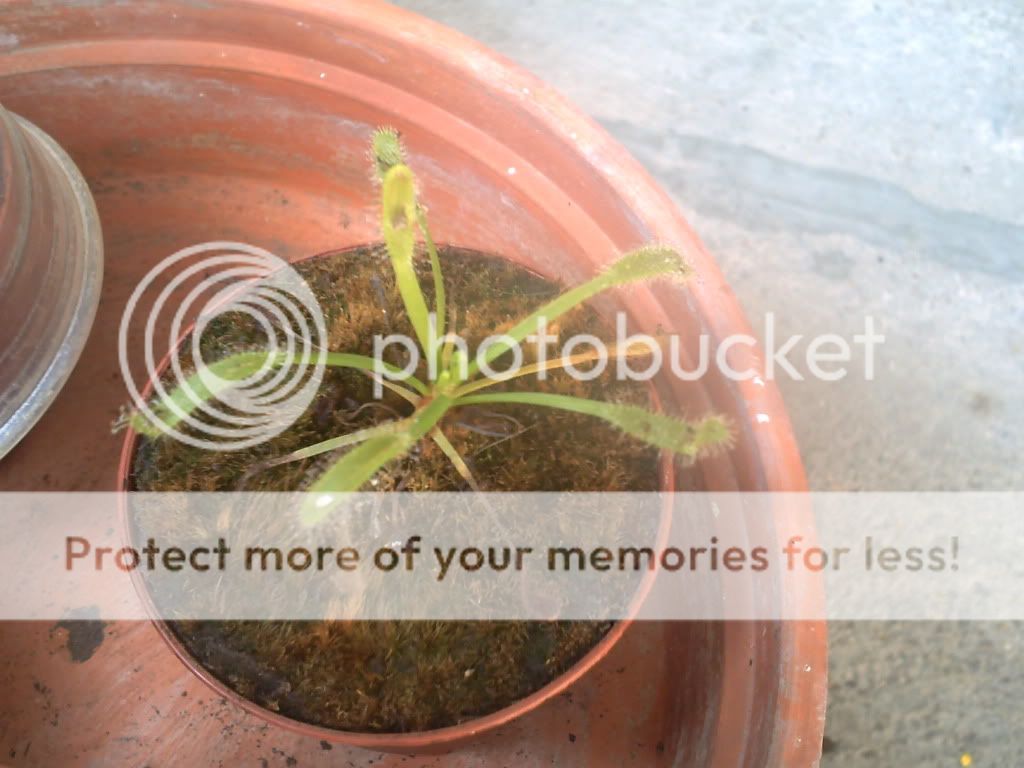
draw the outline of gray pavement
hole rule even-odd
[[[452,26],[503,53],[554,85],[622,141],[671,193],[716,257],[754,323],[774,311],[779,334],[857,333],[871,314],[887,337],[876,381],[781,382],[814,490],[895,490],[1024,489],[1024,72],[1024,5],[1018,0],[892,4],[866,1],[572,2],[403,0],[400,4]],[[1024,767],[1024,626],[1017,624],[838,623],[831,628],[831,680],[825,768],[892,766],[957,766],[968,752],[975,766]]]

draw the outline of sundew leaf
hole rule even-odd
[[[607,281],[606,288],[656,278],[667,277],[684,280],[692,276],[692,271],[677,251],[667,246],[659,245],[647,245],[629,252],[607,267],[597,279]]]
[[[374,131],[371,141],[371,150],[374,163],[374,169],[379,181],[383,181],[385,175],[394,166],[405,163],[405,154],[396,129],[389,127],[382,127]]]
[[[627,253],[592,279],[558,296],[514,326],[505,334],[517,343],[536,331],[542,319],[549,323],[593,297],[609,289],[637,282],[658,278],[687,279],[692,272],[676,250],[663,245],[648,245]],[[511,348],[511,343],[499,342],[489,346],[484,356],[484,361],[489,363]],[[470,378],[479,371],[480,362],[473,359],[468,368]]]
[[[427,350],[429,342],[429,314],[424,296],[414,269],[414,256],[418,210],[416,199],[414,175],[406,165],[395,165],[386,172],[383,182],[381,219],[382,233],[396,279],[396,283],[411,324],[417,336],[421,349]]]
[[[329,467],[311,487],[302,504],[300,519],[305,525],[313,525],[324,519],[342,503],[345,494],[354,492],[374,476],[381,467],[408,451],[417,442],[408,431],[371,438],[354,448]]]
[[[456,399],[456,405],[518,404],[554,408],[588,415],[604,420],[622,431],[651,445],[671,451],[686,458],[695,459],[729,445],[731,441],[731,432],[724,418],[714,415],[692,422],[653,412],[638,406],[611,403],[548,393],[516,393],[494,393],[470,395]]]
[[[408,428],[408,421],[403,419],[377,425],[315,443],[285,455],[262,462],[262,467],[267,468],[312,457],[345,447],[358,444],[377,437],[400,433]]]
[[[417,210],[417,219],[418,225],[423,235],[431,265],[432,276],[435,296],[435,314],[436,322],[435,335],[438,340],[444,338],[446,331],[445,325],[446,311],[446,295],[441,266],[436,246],[429,230],[426,214],[421,205]],[[438,347],[438,364],[440,360],[442,348]]]
[[[405,427],[396,432],[371,438],[351,450],[330,466],[311,486],[302,505],[300,517],[304,524],[313,525],[325,518],[342,502],[345,494],[356,492],[389,462],[403,455],[431,431],[454,402],[446,396],[438,396],[432,400],[404,421]]]
[[[377,177],[381,182],[393,167],[406,164],[406,154],[398,133],[394,128],[382,127],[374,132],[371,142],[371,151],[374,161],[374,166]],[[442,338],[445,333],[444,327],[446,315],[445,290],[436,246],[429,230],[425,209],[417,204],[417,224],[422,233],[431,264],[435,293],[435,311],[437,318],[437,337]]]
[[[325,356],[326,365],[330,367],[340,367],[357,369],[375,373],[383,371],[388,373],[393,377],[390,382],[394,383],[398,382],[408,385],[421,395],[427,394],[428,388],[421,380],[412,375],[404,374],[403,369],[372,357],[350,353],[328,352]]]
[[[233,388],[243,381],[255,375],[268,363],[269,352],[243,352],[222,359],[206,366],[206,372],[213,376],[205,376],[198,371],[187,378],[183,383],[172,389],[164,396],[149,404],[156,422],[142,411],[134,411],[129,420],[129,424],[136,432],[151,437],[158,437],[166,430],[174,429],[201,406]]]
[[[209,387],[198,370],[182,383],[170,390],[167,395],[150,403],[150,408],[159,423],[154,423],[143,411],[135,411],[129,419],[129,424],[136,432],[151,437],[158,437],[167,430],[176,428],[203,404],[215,399],[255,374],[265,365],[314,365],[316,356],[307,360],[291,358],[284,352],[276,353],[255,351],[238,353],[206,365],[207,371],[215,378]],[[329,352],[323,356],[326,366],[357,369],[378,375],[382,368],[396,378],[402,375],[401,369],[368,356],[346,353]],[[414,376],[401,378],[421,395],[427,392],[426,386]]]
[[[491,377],[481,378],[460,386],[455,392],[455,397],[461,397],[498,384],[507,381],[546,371],[555,370],[601,360],[602,354],[593,348],[590,351],[548,359],[543,362],[531,363],[509,372],[503,372]],[[648,344],[634,343],[627,345],[613,345],[604,349],[604,357],[608,361],[650,356],[654,352]]]
[[[472,491],[476,492],[480,492],[481,488],[475,479],[466,461],[444,434],[438,426],[431,431],[430,435],[433,440],[446,456]]]

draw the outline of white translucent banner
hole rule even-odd
[[[3,538],[0,544],[0,619],[266,619],[618,620],[631,617],[653,620],[1023,620],[1024,493],[641,494],[357,494],[329,498],[290,494],[0,494]]]

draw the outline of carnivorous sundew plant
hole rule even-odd
[[[693,461],[728,444],[731,432],[724,418],[713,414],[692,421],[654,412],[643,407],[546,392],[502,391],[498,385],[509,379],[596,361],[599,353],[592,351],[538,361],[494,374],[491,365],[538,330],[601,293],[617,287],[656,279],[685,280],[691,272],[677,251],[662,245],[650,245],[628,252],[591,279],[555,297],[480,348],[473,360],[446,335],[446,318],[453,326],[456,313],[449,311],[438,250],[429,230],[426,208],[418,202],[416,181],[396,131],[382,128],[372,136],[372,157],[381,188],[381,232],[401,300],[428,368],[428,376],[420,378],[372,356],[329,351],[325,365],[360,370],[412,405],[412,414],[312,444],[263,463],[255,470],[338,451],[339,455],[308,488],[311,494],[301,516],[310,525],[325,517],[335,505],[335,494],[358,491],[385,465],[413,449],[421,440],[433,440],[472,490],[480,490],[467,462],[445,435],[445,417],[465,406],[514,404],[565,410],[597,418],[648,444]],[[219,394],[194,375],[150,406],[160,419],[160,427],[138,411],[129,418],[133,429],[154,439]],[[271,352],[248,351],[230,355],[208,365],[221,382],[241,382],[275,364],[302,365],[304,361],[267,359]],[[434,305],[431,311],[415,270],[415,259],[425,253],[430,262]],[[608,357],[627,357],[651,353],[647,345],[608,348]]]

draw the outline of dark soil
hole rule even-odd
[[[239,693],[265,707],[303,721],[353,732],[404,732],[448,726],[498,710],[542,687],[574,664],[609,630],[609,622],[177,622],[173,629],[204,666]],[[657,491],[659,452],[591,418],[549,409],[505,406],[491,409],[465,408],[448,414],[441,426],[486,491]],[[133,466],[132,487],[146,491],[302,491],[333,458],[320,457],[251,473],[258,463],[322,440],[407,414],[412,407],[392,393],[375,401],[370,380],[357,371],[328,369],[316,400],[293,426],[270,442],[248,450],[227,453],[201,450],[169,439],[141,440]],[[374,334],[410,333],[385,253],[375,247],[305,261],[299,268],[323,306],[332,350],[373,354]],[[505,261],[450,249],[441,253],[449,304],[457,311],[455,330],[473,346],[488,335],[501,332],[559,291],[558,287]],[[366,491],[464,491],[464,482],[434,443],[426,443],[381,471]],[[499,386],[554,392],[622,402],[647,403],[649,394],[646,384],[616,381],[608,374],[588,383],[554,372],[543,382],[531,376]],[[225,318],[209,327],[200,343],[205,360],[213,360],[231,352],[260,347],[262,339],[254,326],[238,318]],[[601,336],[605,329],[594,311],[584,306],[550,329],[563,337],[584,331]],[[429,266],[422,265],[421,281],[429,295]]]

